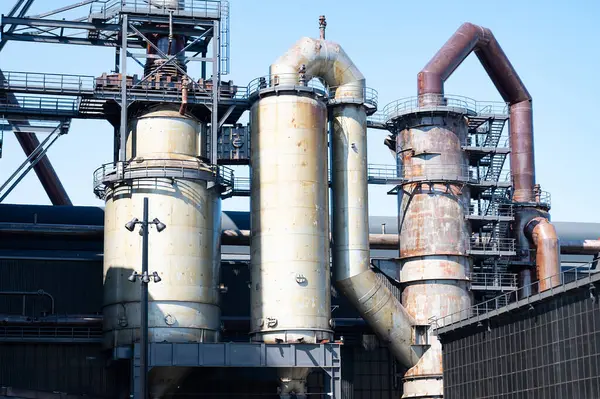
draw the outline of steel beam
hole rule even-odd
[[[129,23],[128,22],[128,15],[124,14],[122,17],[121,49],[120,53],[121,59],[120,63],[121,83],[121,110],[120,115],[119,160],[121,162],[125,162],[126,160],[127,115],[128,102],[127,95],[127,50],[128,40],[127,36]]]
[[[2,38],[0,41],[0,53],[8,40],[7,35],[9,35],[15,30],[17,26],[16,24],[12,24],[10,28],[5,32],[2,32]],[[18,17],[23,17],[33,3],[34,0],[27,0],[26,3],[18,14]],[[18,8],[22,3],[22,1],[20,1],[11,9],[10,14],[14,14]],[[11,17],[3,17],[1,26],[3,31],[3,27],[5,23],[7,24],[10,22],[4,22],[13,18]]]
[[[220,79],[220,32],[219,21],[215,20],[213,23],[213,34],[212,75],[212,98],[211,121],[211,137],[210,144],[211,150],[209,159],[211,164],[217,164],[218,160],[218,148],[217,144],[219,127],[218,110]]]

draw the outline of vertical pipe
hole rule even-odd
[[[218,128],[218,103],[220,79],[219,73],[220,69],[220,34],[219,21],[215,20],[213,24],[213,51],[212,68],[213,72],[212,81],[212,107],[211,120],[210,163],[217,165],[217,152]]]
[[[560,249],[558,237],[554,226],[544,217],[536,217],[529,221],[525,228],[525,232],[534,244],[536,248],[536,263],[537,277],[539,281],[539,291],[541,292],[557,286],[561,284],[560,267]]]
[[[206,79],[206,61],[203,59],[206,59],[206,55],[207,55],[206,51],[202,51],[201,55],[203,60],[201,63],[201,77],[204,82]]]
[[[532,103],[530,99],[510,105],[510,113],[509,126],[511,151],[510,158],[510,166],[513,183],[513,201],[520,202],[531,203],[535,201],[534,192],[535,183],[533,125]]]
[[[120,48],[118,47],[116,47],[115,54],[115,67],[114,71],[115,73],[119,73],[120,69]]]
[[[141,319],[140,360],[140,368],[141,372],[140,379],[140,391],[141,399],[147,399],[147,383],[148,369],[147,365],[148,347],[148,261],[148,242],[149,234],[148,197],[143,197],[143,213],[142,230],[143,234],[142,251],[141,292]]]
[[[126,161],[127,122],[127,110],[128,106],[127,101],[127,49],[128,23],[128,14],[122,14],[122,24],[121,33],[122,37],[121,46],[121,66],[120,64],[121,72],[121,102],[120,125],[120,134],[119,161],[124,162]]]
[[[417,363],[419,356],[413,349],[412,327],[415,323],[414,319],[379,279],[370,268],[369,230],[368,223],[367,147],[366,124],[366,113],[363,105],[344,104],[333,109],[331,136],[332,219],[333,257],[334,275],[336,286],[348,299],[372,328],[381,340],[389,346],[390,350],[405,368],[410,368]]]

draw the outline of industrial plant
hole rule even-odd
[[[600,224],[552,222],[550,197],[536,181],[532,97],[491,30],[472,23],[457,24],[458,29],[415,76],[416,94],[382,106],[356,58],[326,36],[327,18],[316,15],[314,27],[275,60],[265,60],[265,74],[247,83],[224,80],[230,69],[230,4],[223,0],[88,0],[33,16],[28,12],[34,0],[18,0],[1,21],[0,47],[28,42],[115,48],[114,69],[98,76],[44,73],[42,64],[28,65],[33,71],[9,71],[0,66],[0,130],[15,135],[27,159],[0,186],[0,398],[257,398],[600,398],[600,318],[597,262],[600,251]],[[72,119],[106,120],[113,127],[114,151],[90,176],[90,188],[105,207],[74,206],[46,152],[69,131]],[[444,92],[444,83],[470,53],[474,52],[504,101],[480,101]],[[33,168],[53,206],[8,204],[6,198]],[[390,217],[368,215],[368,185],[383,185],[398,201]],[[367,130],[379,129],[390,133],[382,143],[394,153],[395,164],[381,165],[367,160]],[[221,211],[231,197],[248,197],[251,212]],[[199,77],[187,70],[190,61],[202,66]],[[248,168],[250,178],[238,177],[235,168]],[[82,11],[82,19],[63,17],[74,10]],[[144,70],[142,75],[131,73],[134,62]]]

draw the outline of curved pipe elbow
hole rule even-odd
[[[545,217],[535,217],[528,222],[525,227],[525,233],[535,247],[536,251],[536,262],[537,278],[539,281],[539,291],[541,292],[557,286],[561,284],[560,267],[560,249],[558,237],[554,226]]]
[[[297,42],[283,55],[270,66],[270,75],[278,75],[280,84],[286,83],[297,84],[298,73],[303,64],[306,68],[306,75],[321,78],[331,88],[335,88],[335,99],[352,96],[352,98],[364,97],[365,79],[363,75],[339,44],[330,41],[303,37]]]
[[[414,341],[413,327],[416,323],[414,318],[410,315],[388,288],[383,284],[372,270],[368,269],[361,273],[344,279],[336,281],[336,286],[355,307],[361,316],[375,332],[381,341],[385,342],[393,354],[404,367],[410,368],[417,364],[420,357],[413,349],[412,345]]]

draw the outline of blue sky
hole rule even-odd
[[[534,124],[537,182],[552,195],[552,218],[561,221],[600,222],[600,213],[597,206],[600,189],[595,155],[600,147],[600,132],[595,118],[600,109],[600,80],[598,76],[600,27],[600,2],[596,0],[560,1],[529,0],[485,1],[428,1],[372,0],[367,2],[354,0],[304,0],[300,2],[277,0],[231,0],[231,74],[223,78],[244,86],[255,77],[268,74],[268,65],[302,36],[318,36],[318,15],[327,16],[327,39],[339,42],[367,78],[367,85],[378,90],[380,107],[396,99],[416,95],[416,74],[461,24],[468,21],[491,29],[534,98]],[[75,120],[72,124],[69,134],[59,139],[48,154],[74,203],[78,205],[103,205],[92,193],[92,173],[100,165],[112,160],[112,129],[108,122]],[[112,69],[114,49],[92,47],[9,42],[0,55],[1,70],[98,75]],[[479,100],[502,100],[477,60],[472,54],[445,84],[446,93],[466,96]],[[32,172],[5,201],[14,203],[50,203],[35,176]],[[0,161],[0,182],[4,181],[25,158],[13,135],[5,132],[3,157]],[[371,185],[369,198],[371,215],[396,215],[396,198],[385,194],[389,187]],[[371,130],[369,134],[369,163],[393,164],[393,159],[382,143],[386,132]],[[75,2],[75,0],[37,0],[29,13],[41,12]],[[248,210],[247,199],[226,199],[222,209]],[[7,13],[15,1],[1,0],[0,13]],[[84,8],[72,16],[83,16]]]

